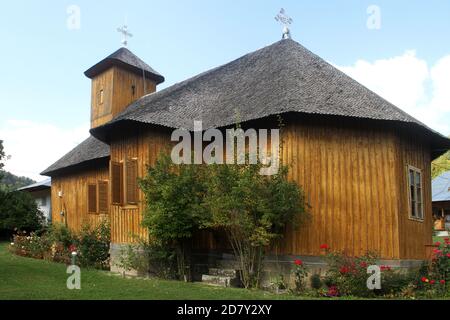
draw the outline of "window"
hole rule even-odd
[[[137,204],[138,200],[138,184],[137,186],[138,172],[137,159],[130,159],[126,161],[126,200],[128,204]]]
[[[408,180],[409,206],[409,210],[410,218],[415,219],[423,220],[424,216],[423,211],[423,202],[422,179],[422,170],[418,169],[408,165]]]
[[[118,205],[122,205],[123,201],[123,164],[118,162],[115,162],[111,161],[111,196],[112,204]]]
[[[99,104],[103,104],[104,102],[104,91],[102,88],[99,92],[98,101]]]
[[[108,181],[98,181],[98,208],[100,213],[108,213],[109,204],[108,199]]]
[[[47,206],[47,198],[46,197],[42,197],[40,202],[42,203],[40,205],[43,207]]]
[[[97,185],[95,184],[88,184],[88,197],[87,195],[88,203],[88,213],[92,213],[93,214],[97,213]]]

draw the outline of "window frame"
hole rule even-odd
[[[110,199],[111,205],[118,206],[123,206],[124,204],[124,199],[125,193],[124,186],[125,188],[124,181],[124,166],[125,168],[123,161],[112,161],[111,159],[110,164],[110,181],[109,179]],[[115,196],[114,189],[115,183],[116,183],[113,178],[113,166],[115,165],[119,165],[120,167],[120,180],[118,183],[120,190],[119,189],[120,196],[119,194],[120,201],[118,202],[114,200],[116,200],[114,196]]]
[[[408,215],[409,219],[415,221],[419,222],[423,222],[425,218],[424,202],[423,181],[423,171],[420,169],[411,165],[407,165],[407,182],[408,204]],[[414,210],[412,204],[413,201],[411,191],[412,186],[414,190]],[[420,184],[418,187],[416,180],[416,175],[419,174],[420,178]],[[420,187],[420,203],[418,200],[418,190]],[[411,185],[411,171],[413,174],[413,180]],[[413,210],[415,211],[415,215],[413,215]],[[420,212],[418,204],[420,204]]]
[[[98,188],[97,183],[88,183],[87,186],[87,210],[88,214],[98,214]],[[91,211],[90,187],[95,187],[95,211]]]
[[[110,208],[109,210],[110,202],[110,197],[109,193],[110,191],[109,180],[98,180],[97,183],[97,195],[98,193],[97,200],[97,210],[99,214],[109,214]],[[106,184],[106,210],[100,210],[102,209],[100,205],[100,184]]]
[[[139,192],[138,181],[137,183],[139,176],[139,165],[138,158],[136,157],[130,157],[132,158],[128,158],[122,163],[124,163],[123,170],[123,177],[124,187],[123,191],[124,201],[123,201],[125,206],[129,206],[133,207],[138,205],[139,199]],[[129,187],[128,178],[128,166],[129,162],[134,162],[135,164],[136,176],[136,181],[134,182],[136,186],[135,193],[135,201],[130,201],[128,198]]]
[[[102,87],[99,91],[98,101],[98,105],[103,105],[104,103],[104,90]]]

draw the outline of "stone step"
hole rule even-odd
[[[237,278],[224,276],[212,275],[202,275],[202,283],[218,286],[225,287],[238,287],[240,286],[240,282]]]
[[[209,272],[208,273],[209,275],[218,276],[222,276],[234,278],[238,278],[239,277],[239,273],[238,270],[232,269],[213,268],[209,268]]]

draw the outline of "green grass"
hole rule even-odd
[[[176,299],[186,300],[191,299],[248,299],[252,300],[279,299],[293,299],[298,297],[287,295],[277,295],[258,290],[252,291],[243,289],[212,287],[199,283],[189,283],[151,279],[126,278],[103,271],[88,269],[81,269],[81,290],[69,290],[66,286],[67,275],[65,265],[46,261],[16,256],[8,252],[7,248],[8,244],[1,243],[0,248],[0,300],[17,299],[165,299],[169,300]]]

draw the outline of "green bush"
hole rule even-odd
[[[86,223],[82,228],[82,229],[76,240],[79,261],[81,266],[89,267],[93,267],[101,269],[107,269],[109,266],[110,234],[110,230],[109,223],[104,220],[98,226],[93,227]]]
[[[10,247],[11,252],[24,256],[41,259],[46,259],[57,262],[71,264],[71,252],[77,251],[78,262],[81,266],[88,267],[102,268],[104,269],[109,267],[109,256],[110,234],[109,224],[105,221],[95,227],[91,227],[85,225],[79,235],[74,233],[64,225],[56,223],[48,228],[39,236],[35,233],[28,234],[23,231],[19,232],[14,236],[14,240]]]
[[[49,251],[51,247],[51,243],[49,242],[47,238],[37,236],[34,232],[27,236],[25,232],[19,232],[18,234],[14,235],[13,240],[9,248],[12,253],[23,256],[28,257],[39,259],[43,259]]]
[[[339,252],[328,252],[326,259],[328,263],[329,269],[326,274],[326,282],[328,287],[336,287],[340,295],[346,296],[350,295],[364,297],[372,296],[375,293],[367,288],[367,280],[368,276],[367,271],[367,266],[376,264],[377,257],[375,254],[371,253],[361,257],[352,257]]]
[[[316,273],[311,276],[310,281],[311,288],[318,290],[322,288],[322,280],[319,274]]]
[[[0,235],[4,235],[9,237],[12,236],[15,230],[21,231],[32,232],[38,231],[43,227],[44,217],[41,211],[39,211],[35,201],[29,193],[17,191],[10,192],[0,189]]]

